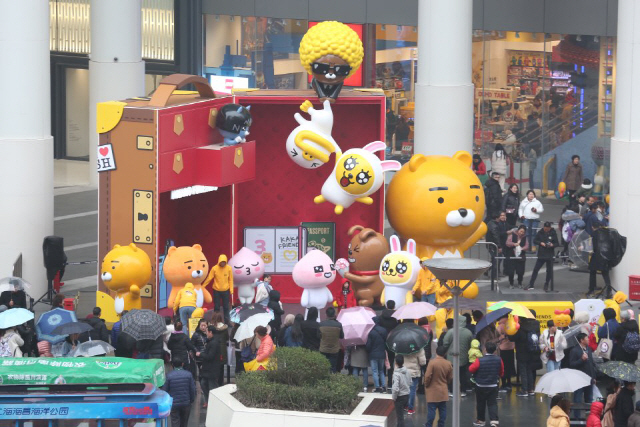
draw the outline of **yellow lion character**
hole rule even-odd
[[[101,279],[107,288],[116,293],[115,302],[115,310],[118,315],[124,310],[141,309],[140,288],[147,284],[151,276],[151,264],[149,256],[141,249],[137,247],[133,242],[127,246],[121,246],[116,244],[112,250],[106,254],[102,264],[101,275]]]
[[[345,79],[357,71],[361,64],[364,56],[364,51],[362,43],[357,33],[347,25],[334,21],[324,21],[310,28],[301,40],[299,51],[300,60],[303,66],[312,78],[312,85],[321,101],[328,100],[333,103],[337,99]]]
[[[179,291],[182,290],[187,283],[192,283],[196,294],[196,309],[191,316],[195,318],[202,317],[204,313],[203,304],[212,302],[212,297],[209,291],[201,285],[207,276],[209,269],[208,261],[202,251],[201,245],[196,244],[191,246],[170,247],[166,258],[163,265],[163,272],[166,279],[171,284],[172,288],[166,307],[173,309],[175,299]]]

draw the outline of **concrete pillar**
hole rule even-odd
[[[45,236],[53,234],[53,139],[51,135],[50,114],[49,3],[41,0],[0,0],[0,77],[3,100],[0,104],[0,278],[11,274],[14,262],[21,252],[23,259],[23,277],[33,285],[32,296],[37,298],[46,292],[47,285],[42,252],[42,243]]]
[[[121,100],[129,97],[144,96],[144,88],[145,66],[141,56],[142,47],[141,42],[141,0],[91,0],[91,50],[89,66],[89,78],[90,90],[89,94],[90,122],[90,183],[94,186],[98,186],[97,161],[97,149],[99,138],[96,132],[96,103],[114,100]]]
[[[430,155],[437,154],[450,156],[459,150],[471,151],[473,140],[473,94],[474,88],[471,77],[472,69],[472,0],[420,0],[418,12],[418,71],[415,102],[415,122],[414,153]]]
[[[640,21],[640,4],[635,0],[618,0],[618,27],[616,77],[615,122],[614,136],[611,140],[610,188],[611,204],[611,225],[628,238],[626,253],[621,263],[612,270],[613,287],[628,293],[628,275],[640,275],[638,263],[640,259],[640,244],[637,227],[637,217],[640,210],[640,170],[637,166],[637,160],[640,156],[640,122],[636,116],[640,105],[640,65],[635,61],[640,60],[640,27],[634,24]]]

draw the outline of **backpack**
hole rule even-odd
[[[6,335],[0,339],[0,357],[13,357],[14,355],[10,347],[10,339],[13,334],[8,334],[10,335]]]
[[[531,331],[527,332],[527,350],[530,351],[534,352],[538,351],[539,353],[539,341],[538,343],[539,338],[537,334],[534,332]]]
[[[633,331],[627,333],[622,345],[623,350],[628,353],[637,353],[640,349],[640,333]]]
[[[253,344],[253,340],[252,339],[251,343],[242,349],[241,352],[240,358],[243,363],[247,363],[255,359],[257,354],[252,351],[251,344]]]

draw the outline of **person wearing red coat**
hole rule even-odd
[[[355,293],[352,291],[350,282],[345,278],[342,278],[342,285],[340,294],[334,299],[334,306],[339,309],[355,307],[357,306],[357,301],[355,297]]]
[[[604,407],[603,402],[595,401],[591,405],[590,413],[586,421],[586,427],[602,427],[601,420],[602,415]]]
[[[473,169],[477,176],[478,175],[486,175],[486,166],[479,154],[474,154],[473,157]]]

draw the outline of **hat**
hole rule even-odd
[[[552,227],[552,226],[551,222],[547,221],[545,223],[544,221],[543,227]]]
[[[583,183],[581,187],[584,189],[591,189],[593,186],[591,182],[588,178],[587,178],[583,180]]]

